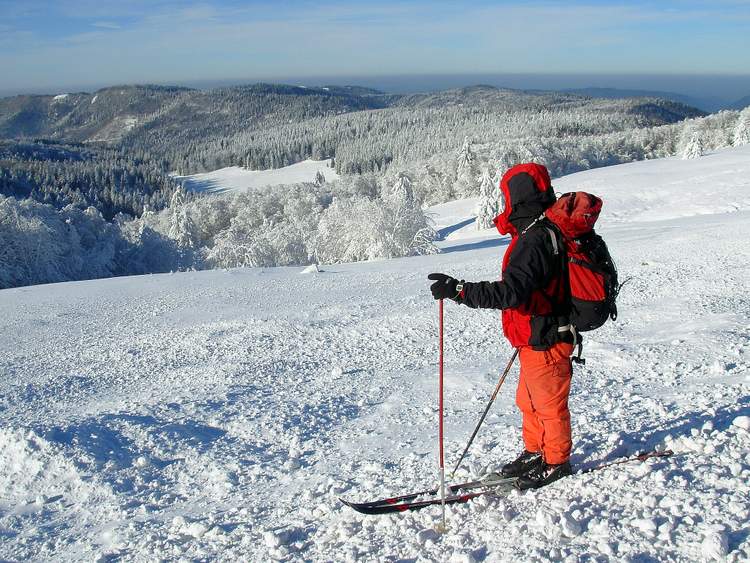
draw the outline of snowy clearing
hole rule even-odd
[[[750,146],[689,161],[667,159],[589,171],[553,182],[559,192],[583,186],[605,197],[602,229],[624,277],[633,277],[620,296],[620,319],[587,337],[587,365],[574,371],[571,399],[574,437],[573,465],[580,469],[642,450],[669,447],[678,455],[567,478],[539,491],[480,500],[448,509],[449,534],[434,533],[441,509],[382,517],[365,517],[340,506],[337,496],[360,500],[432,486],[436,483],[437,306],[430,298],[426,274],[440,270],[472,280],[496,278],[505,241],[485,231],[481,240],[445,237],[446,253],[433,256],[334,266],[301,275],[302,268],[245,269],[122,278],[0,290],[3,336],[0,355],[0,559],[129,560],[179,559],[352,561],[361,560],[511,561],[582,560],[652,561],[749,560],[750,550],[750,241]],[[511,349],[501,336],[498,313],[446,304],[446,462],[452,467],[483,409]],[[513,404],[515,377],[512,373],[456,480],[499,466],[520,451],[520,418]],[[442,228],[465,221],[457,203]]]
[[[315,181],[317,171],[322,173],[327,181],[333,181],[339,178],[334,168],[330,168],[331,159],[318,161],[309,159],[283,168],[256,171],[234,166],[221,169],[206,173],[184,176],[172,176],[178,181],[189,191],[219,193],[230,191],[246,191],[264,187]]]

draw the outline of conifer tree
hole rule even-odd
[[[480,230],[492,228],[493,224],[493,219],[499,214],[499,197],[498,190],[492,179],[488,168],[484,168],[479,180],[480,185],[479,190],[480,195],[478,204],[476,210],[477,219],[476,220],[476,228]]]
[[[686,145],[683,151],[682,158],[687,160],[688,159],[695,159],[700,157],[704,155],[704,147],[702,139],[700,133],[694,132],[691,137],[689,141]]]
[[[456,191],[459,197],[470,197],[476,194],[475,177],[476,179],[476,157],[472,149],[472,145],[469,137],[465,137],[463,144],[458,154],[456,170]]]
[[[740,112],[737,122],[733,132],[733,146],[737,147],[750,144],[750,105]]]

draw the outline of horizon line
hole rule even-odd
[[[93,83],[61,86],[49,85],[0,89],[0,97],[10,97],[28,95],[52,95],[95,92],[106,88],[141,86],[179,87],[203,90],[234,86],[245,86],[263,84],[298,86],[307,86],[301,81],[321,81],[316,86],[356,86],[374,88],[367,85],[354,82],[331,82],[338,80],[363,80],[367,81],[393,79],[455,79],[475,77],[556,78],[635,78],[680,79],[703,78],[750,79],[750,73],[728,73],[722,72],[708,73],[650,72],[469,72],[352,74],[304,74],[289,76],[234,77],[220,78],[192,78],[158,81],[151,80],[113,83]],[[668,91],[657,88],[590,85],[586,86],[549,88],[500,86],[478,82],[472,82],[459,86],[437,87],[413,91],[436,91],[482,85],[519,90],[551,90],[593,88],[603,89]],[[668,92],[678,94],[681,92]]]

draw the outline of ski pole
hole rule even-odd
[[[444,427],[443,423],[444,417],[444,406],[443,402],[444,390],[444,349],[443,345],[444,339],[444,300],[440,298],[439,303],[439,464],[440,484],[442,515],[442,525],[438,530],[443,533],[447,530],[446,524],[445,503],[445,480],[444,457]]]
[[[469,449],[492,405],[518,354],[518,348],[516,348],[497,384],[484,412],[474,430],[461,456],[451,474],[451,479],[452,479]]]

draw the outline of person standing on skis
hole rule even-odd
[[[500,188],[505,204],[503,212],[494,220],[500,234],[511,234],[511,240],[503,259],[501,281],[466,282],[442,273],[432,273],[427,278],[434,281],[430,288],[434,299],[451,299],[472,308],[502,309],[502,322],[504,334],[511,344],[519,350],[520,374],[515,402],[523,414],[522,434],[525,448],[518,458],[502,467],[502,476],[519,478],[517,483],[520,489],[538,488],[570,474],[571,426],[568,405],[572,371],[571,355],[576,341],[575,332],[568,319],[569,302],[564,269],[565,252],[560,252],[555,228],[543,215],[544,211],[555,202],[556,198],[547,169],[540,164],[528,163],[514,166],[503,175]]]

